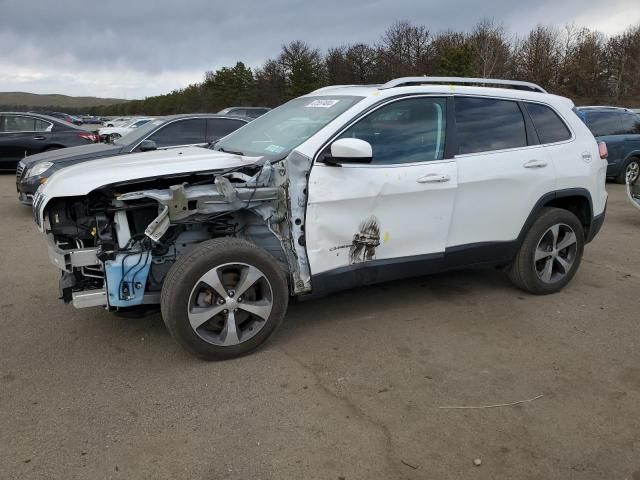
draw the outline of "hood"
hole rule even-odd
[[[263,157],[245,157],[198,147],[187,147],[164,150],[160,150],[108,157],[69,166],[54,173],[46,184],[41,188],[41,192],[48,200],[56,197],[79,196],[85,195],[98,188],[112,184],[158,177],[226,169],[260,162]]]
[[[124,146],[118,145],[99,143],[101,144],[91,144],[53,150],[29,156],[21,160],[28,167],[41,162],[48,161],[60,166],[67,163],[75,163],[101,157],[118,155]]]

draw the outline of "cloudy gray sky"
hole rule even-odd
[[[468,30],[482,17],[494,18],[514,34],[523,34],[538,23],[562,25],[573,22],[611,34],[617,33],[640,21],[640,0],[489,0],[482,2],[475,0],[424,1],[412,0],[324,0],[320,1],[286,0],[112,0],[101,2],[69,0],[0,0],[0,91],[21,91],[125,98],[132,99],[167,92],[201,80],[205,71],[242,61],[251,66],[260,66],[266,58],[277,56],[283,43],[299,39],[321,48],[354,42],[376,42],[389,25],[399,19],[425,25],[433,31],[452,29]]]

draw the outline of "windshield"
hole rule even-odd
[[[284,158],[296,147],[305,141],[337,117],[363,98],[355,96],[321,96],[317,97],[302,97],[292,100],[281,106],[268,112],[240,129],[225,137],[214,146],[217,150],[249,156],[266,156],[272,160]]]
[[[167,121],[165,120],[154,120],[147,123],[135,129],[129,133],[112,142],[118,145],[129,145],[137,143],[161,125]]]

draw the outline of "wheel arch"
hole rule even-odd
[[[531,226],[539,215],[543,208],[548,207],[553,207],[568,210],[576,215],[584,227],[585,239],[590,238],[589,232],[593,223],[593,203],[591,195],[587,189],[581,188],[571,188],[547,193],[539,199],[530,213],[526,221],[521,230],[517,240],[517,247],[519,248]]]

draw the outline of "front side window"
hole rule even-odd
[[[173,122],[162,128],[157,132],[148,138],[154,141],[158,147],[164,147],[184,145],[202,144],[206,143],[205,136],[205,119],[190,119],[186,120],[181,120]]]
[[[5,125],[4,132],[32,132],[36,131],[35,126],[37,119],[32,117],[12,115],[5,116]]]
[[[568,128],[555,112],[550,108],[541,104],[525,103],[526,108],[532,120],[539,139],[542,144],[554,143],[568,140],[572,137]]]
[[[372,164],[395,164],[412,163],[438,160],[443,158],[446,126],[446,99],[440,98],[423,97],[396,101],[379,108],[346,130],[339,138],[356,138],[366,141],[371,144],[373,153]]]
[[[527,145],[527,140],[525,122],[517,102],[513,101],[486,98],[456,97],[455,101],[458,154],[467,154],[523,147]]]
[[[622,114],[614,112],[587,112],[586,119],[586,124],[595,137],[604,136],[619,135],[624,134]]]
[[[252,121],[244,127],[230,134],[216,144],[215,149],[226,152],[254,156],[264,156],[271,160],[277,160],[285,158],[290,152],[358,102],[364,97],[358,96],[306,96],[292,100],[279,107],[274,109]]]

